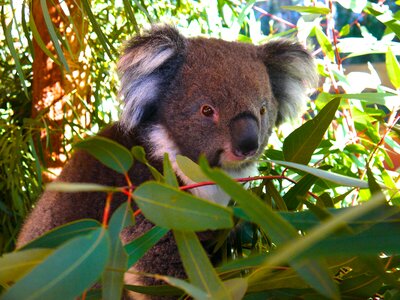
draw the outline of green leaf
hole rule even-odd
[[[190,179],[195,182],[204,182],[209,181],[209,178],[205,176],[199,165],[195,163],[190,159],[187,157],[179,155],[176,156],[176,161],[181,171]]]
[[[64,244],[50,255],[39,265],[10,288],[2,296],[2,300],[27,299],[32,300],[37,299],[39,300],[44,299],[48,300],[55,299],[60,299],[60,294],[65,299],[73,299],[79,295],[86,289],[92,286],[100,276],[104,269],[108,260],[110,243],[108,234],[104,230],[99,228],[89,235],[75,238]]]
[[[84,219],[71,222],[60,226],[48,231],[43,235],[32,241],[18,250],[23,250],[37,248],[55,248],[59,246],[73,238],[80,236],[89,234],[100,227],[101,225],[98,221],[91,219]]]
[[[182,292],[183,288],[178,288],[179,284],[174,284],[176,285],[172,286],[175,282],[171,281],[171,286],[167,285],[154,285],[150,286],[132,285],[125,285],[125,289],[128,290],[138,293],[143,294],[155,296],[164,296],[162,297],[171,296],[180,296],[184,293]],[[157,275],[157,279],[163,280],[169,283],[166,278],[172,278],[170,277]],[[197,288],[198,291],[204,294],[206,294],[204,292]],[[191,285],[185,281],[184,280],[185,283]],[[173,278],[177,280],[179,279]]]
[[[113,52],[117,52],[109,42],[103,32],[103,31],[97,21],[90,7],[90,3],[86,0],[82,0],[82,5],[86,14],[92,25],[93,30],[96,34],[98,38],[100,43],[110,59],[114,58],[110,50],[110,47]]]
[[[163,183],[151,182],[146,182],[138,187],[133,194],[135,200],[145,217],[154,223],[162,227],[180,230],[191,230],[195,231],[212,230],[226,228],[231,228],[233,225],[231,210],[217,204],[196,197],[190,194],[173,188]]]
[[[157,181],[162,182],[164,181],[164,177],[163,176],[157,169],[152,166],[151,166],[146,157],[146,154],[143,147],[139,146],[134,146],[133,148],[132,146],[131,152],[134,158],[138,161],[146,165],[154,178]]]
[[[67,192],[71,193],[74,192],[116,192],[120,190],[118,188],[101,185],[93,183],[81,183],[61,182],[53,182],[46,185],[46,190],[50,191]]]
[[[320,169],[318,169],[295,163],[283,161],[278,161],[272,160],[270,161],[290,168],[297,169],[313,175],[325,180],[331,181],[340,185],[355,187],[364,188],[369,188],[368,183],[360,179],[346,176],[330,172]]]
[[[12,35],[11,30],[12,32],[12,23],[11,21],[7,27],[6,23],[3,21],[5,20],[4,16],[4,12],[2,9],[2,25],[5,30],[4,32],[7,45],[15,63],[15,67],[26,97],[29,99],[29,95],[25,80],[25,78],[20,59],[19,58],[18,54],[14,46]]]
[[[134,224],[133,213],[129,203],[125,202],[114,212],[110,220],[108,229],[111,243],[111,253],[106,270],[103,274],[102,283],[102,299],[121,299],[124,282],[124,273],[127,269],[128,260],[128,256],[120,239],[120,234],[123,229]]]
[[[283,197],[284,200],[289,210],[294,210],[302,203],[301,199],[304,199],[308,191],[318,178],[317,177],[310,174],[307,174],[301,178]]]
[[[395,106],[398,101],[398,96],[388,93],[370,93],[348,94],[334,94],[322,93],[318,96],[317,103],[326,103],[332,99],[339,97],[342,99],[353,99],[362,101],[371,104],[378,104],[383,105],[388,107]]]
[[[243,278],[233,278],[227,280],[223,282],[226,288],[229,292],[231,295],[233,300],[242,300],[248,288],[248,286],[247,279]]]
[[[328,38],[325,34],[320,28],[316,26],[315,29],[315,33],[317,40],[321,47],[323,52],[331,61],[331,62],[335,63],[335,55],[334,50],[332,44]]]
[[[163,167],[164,173],[165,183],[169,184],[170,186],[178,188],[179,186],[179,184],[172,166],[171,163],[171,161],[169,159],[168,153],[165,153],[164,156],[163,163]]]
[[[174,230],[173,232],[184,267],[191,283],[207,293],[209,299],[232,299],[226,288],[215,271],[195,233],[187,231],[182,231]]]
[[[333,119],[340,103],[340,98],[336,98],[330,102],[320,111],[316,117],[308,121],[291,133],[285,140],[283,144],[283,151],[285,160],[306,165],[310,161],[311,157],[315,150],[321,142],[326,131]]]
[[[70,69],[66,59],[59,43],[59,40],[53,24],[50,16],[49,13],[46,0],[40,0],[40,2],[43,14],[43,17],[45,21],[47,29],[50,35],[52,43],[57,54],[66,71],[69,73]]]
[[[44,260],[48,256],[54,251],[50,249],[29,249],[31,250],[18,251],[4,254],[0,259],[0,281],[1,285],[5,286],[11,282],[15,282]]]
[[[131,167],[133,163],[133,158],[129,150],[112,140],[100,136],[96,136],[84,140],[80,142],[76,143],[74,147],[80,149],[84,149],[106,166],[122,174],[126,174]]]
[[[243,187],[231,179],[219,169],[210,170],[203,160],[200,165],[207,176],[217,183],[222,189],[234,199],[254,223],[258,224],[271,238],[274,243],[278,245],[285,244],[298,238],[297,231],[285,220],[262,202],[260,199],[250,192],[243,189]],[[333,298],[337,298],[337,289],[330,277],[324,265],[310,259],[299,261],[298,260],[289,262],[298,272],[300,276],[316,290],[322,294]]]
[[[389,47],[386,53],[386,67],[389,78],[391,82],[396,89],[400,89],[400,66],[398,61],[397,60],[390,47]]]
[[[166,235],[169,230],[165,228],[154,226],[154,227],[139,237],[124,246],[125,249],[128,254],[128,268],[135,264],[143,255],[159,241],[162,237]]]
[[[280,8],[285,10],[289,10],[294,11],[301,13],[324,14],[326,14],[330,13],[330,9],[325,7],[306,6],[281,6]]]

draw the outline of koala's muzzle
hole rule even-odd
[[[230,130],[232,145],[232,150],[234,155],[238,157],[243,159],[247,157],[253,156],[257,151],[259,146],[259,128],[257,120],[251,113],[242,113],[235,117],[230,123]]]

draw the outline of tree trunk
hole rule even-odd
[[[87,31],[87,23],[82,15],[79,0],[68,0],[63,2],[63,7],[69,7],[65,12],[62,8],[59,1],[47,1],[48,11],[54,27],[64,39],[69,46],[68,50],[63,48],[63,53],[67,60],[70,70],[68,74],[64,67],[57,64],[41,49],[37,40],[33,40],[34,51],[32,91],[32,117],[41,121],[43,125],[40,134],[40,141],[36,146],[41,148],[43,155],[43,165],[47,170],[44,174],[44,181],[51,181],[60,171],[68,155],[65,145],[65,133],[69,130],[66,124],[79,122],[85,129],[90,121],[82,101],[88,101],[90,97],[89,74],[88,65],[84,62],[85,38]],[[32,9],[33,19],[43,42],[47,49],[57,58],[56,52],[44,19],[40,0],[33,0]],[[81,119],[77,121],[72,112],[72,107]]]

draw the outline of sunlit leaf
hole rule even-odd
[[[390,47],[389,47],[386,53],[386,67],[389,78],[391,82],[396,89],[400,89],[400,66],[398,61],[397,60]]]
[[[49,13],[46,0],[40,0],[43,16],[46,26],[51,38],[52,43],[58,56],[60,60],[67,72],[70,72],[69,66],[64,54],[64,53],[60,45],[58,37]]]
[[[319,169],[314,168],[299,164],[290,162],[282,161],[277,161],[273,160],[272,162],[291,168],[297,169],[308,173],[329,181],[342,185],[363,188],[368,188],[368,183],[362,180],[355,178],[346,176],[339,174],[334,173]]]
[[[330,102],[319,112],[317,116],[303,124],[303,125],[295,130],[284,140],[283,149],[285,160],[301,164],[308,164],[315,150],[321,142],[326,131],[331,123],[340,104],[340,98],[336,98]]]
[[[289,10],[294,11],[301,13],[324,14],[326,14],[330,13],[330,9],[326,7],[310,6],[281,6],[281,9]]]
[[[335,55],[332,43],[331,42],[325,34],[320,28],[316,26],[315,29],[315,34],[319,44],[321,47],[324,54],[334,63],[335,61]]]
[[[361,13],[367,4],[369,2],[366,0],[337,0],[337,2],[345,8],[347,9],[351,9],[354,12],[358,14]]]

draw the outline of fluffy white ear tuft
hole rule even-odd
[[[147,117],[154,109],[159,96],[176,74],[182,64],[186,45],[186,40],[175,28],[168,26],[155,26],[148,32],[134,38],[127,43],[118,64],[118,69],[121,79],[121,83],[120,96],[124,98],[125,106],[120,120],[121,124],[125,129],[129,130],[135,127]]]
[[[309,52],[300,44],[291,40],[283,39],[276,39],[260,47],[260,55],[266,66],[269,75],[273,93],[279,104],[277,124],[296,117],[304,110],[307,98],[307,91],[309,88],[316,87],[318,82],[318,78],[314,61]]]

